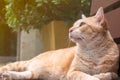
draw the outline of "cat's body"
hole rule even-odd
[[[49,51],[39,55],[31,60],[18,62],[12,63],[9,64],[0,68],[1,77],[8,77],[12,79],[32,79],[51,80],[111,80],[118,77],[116,73],[118,68],[118,62],[119,52],[117,46],[114,42],[108,30],[106,23],[104,19],[104,16],[102,8],[100,8],[96,14],[95,16],[87,18],[86,19],[83,15],[84,19],[76,21],[72,28],[69,31],[69,35],[71,40],[76,43],[76,46],[74,47],[63,49],[53,51]]]

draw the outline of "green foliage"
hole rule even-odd
[[[0,0],[0,24],[5,24],[5,9],[4,11],[5,2],[2,0]]]
[[[4,0],[6,3],[6,7],[5,5],[6,12],[5,17],[6,15],[7,24],[16,31],[19,30],[27,30],[27,31],[32,28],[42,28],[40,27],[48,23],[53,20],[58,20],[69,21],[73,21],[77,19],[82,12],[85,13],[88,11],[90,4],[90,0]]]

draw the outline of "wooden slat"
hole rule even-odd
[[[105,15],[108,21],[109,27],[109,29],[111,33],[114,38],[119,38],[120,36],[120,8],[113,10],[110,12],[106,14]]]
[[[120,0],[92,0],[91,7],[90,15],[94,14],[97,10],[99,7],[104,7],[105,9],[108,5],[109,6],[114,3]]]

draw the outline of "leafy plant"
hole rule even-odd
[[[16,31],[20,30],[24,30],[29,31],[29,29],[34,28],[40,28],[44,25],[48,23],[53,20],[59,20],[66,21],[68,22],[73,21],[79,18],[79,15],[82,13],[87,13],[88,15],[89,11],[88,13],[89,9],[88,11],[90,4],[90,0],[4,0],[6,3],[5,9],[6,11],[5,15],[7,24],[10,26],[8,27],[14,28],[12,29]]]
[[[5,2],[2,0],[0,0],[0,24],[5,24],[5,9],[4,11]]]

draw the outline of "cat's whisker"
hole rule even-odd
[[[84,38],[83,40],[84,44],[87,44],[86,40]]]
[[[68,46],[67,46],[69,49],[71,42],[71,40],[68,41]]]
[[[71,41],[68,37],[67,44],[67,48],[69,48],[71,43]]]
[[[82,35],[79,36],[86,45],[87,43],[87,37],[86,37]]]
[[[87,37],[83,34],[79,35],[82,37],[83,37],[84,41],[85,41],[89,40],[87,38],[89,37]]]
[[[83,40],[85,39],[85,37],[81,35],[78,36]]]
[[[66,40],[65,47],[66,45],[68,49],[70,46],[71,41],[69,37],[67,36],[66,35]]]

